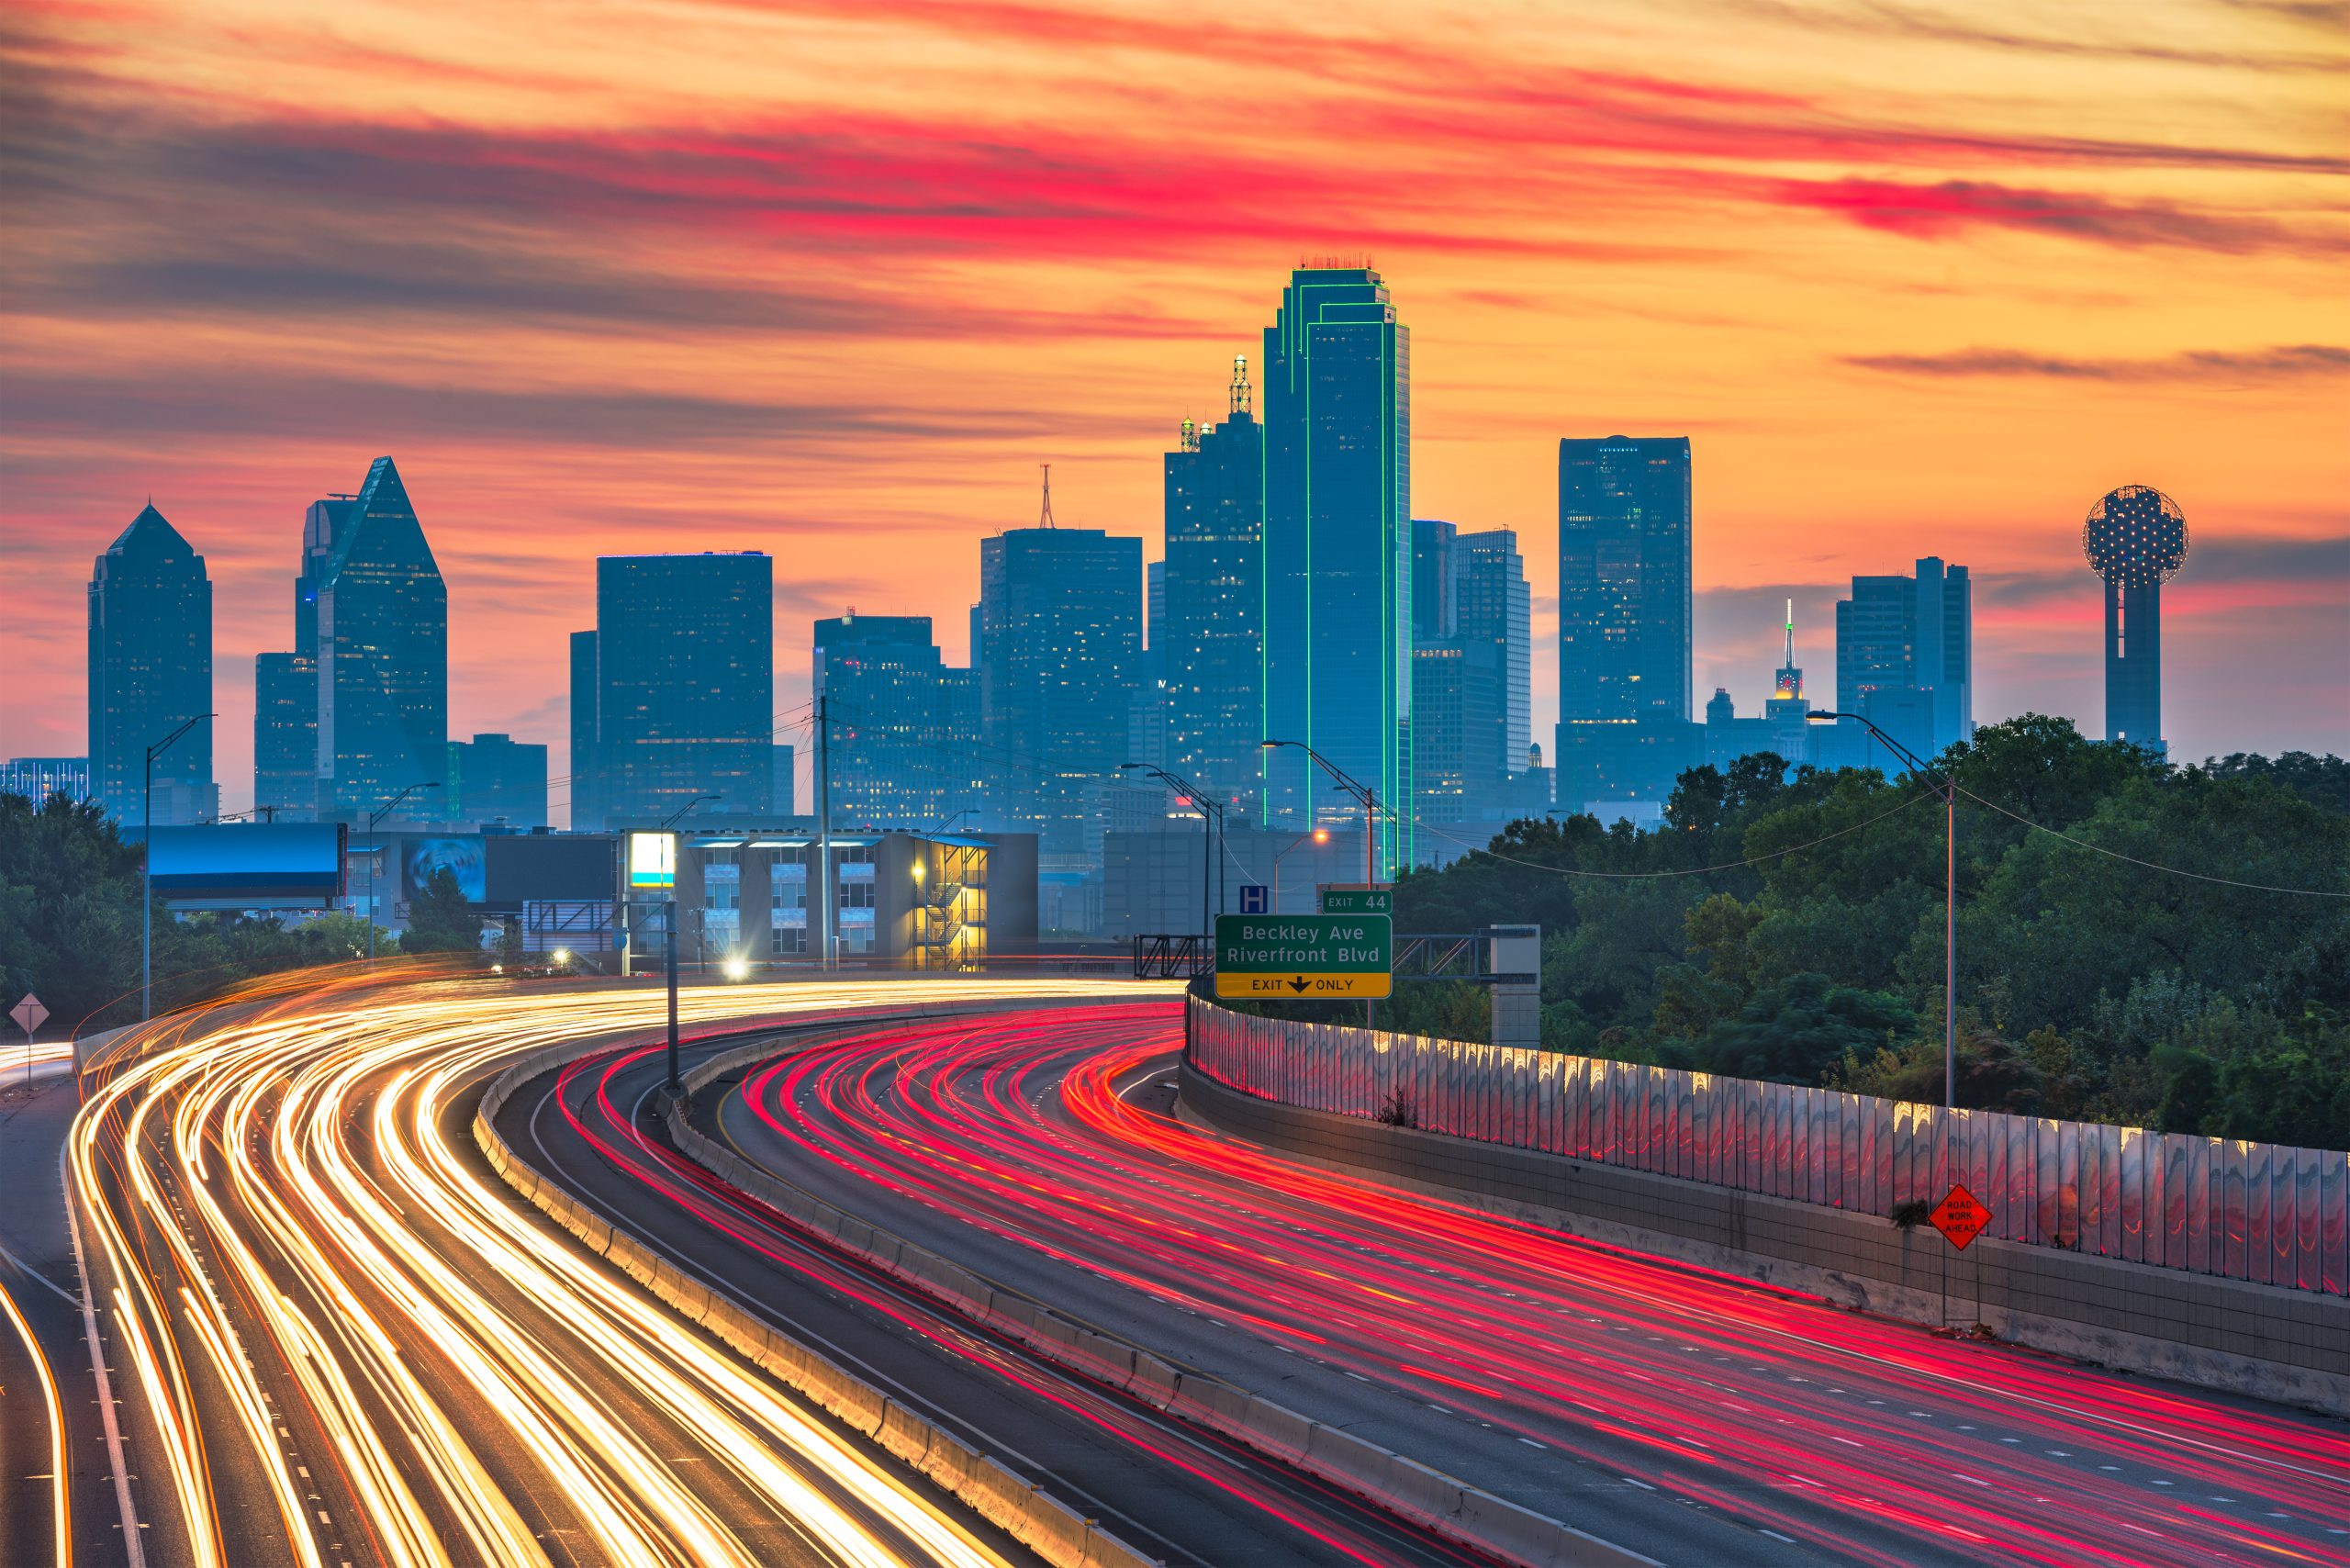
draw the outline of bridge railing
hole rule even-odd
[[[1188,1000],[1187,1057],[1192,1067],[1227,1087],[1265,1099],[1752,1193],[1888,1216],[1901,1204],[1935,1202],[1961,1182],[1993,1212],[1986,1236],[2336,1295],[2350,1295],[2350,1153],[1886,1101],[1843,1092],[1595,1058],[1236,1014],[1193,993]]]

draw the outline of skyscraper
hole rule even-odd
[[[443,791],[448,814],[453,821],[481,826],[498,823],[519,830],[548,825],[548,747],[543,744],[517,743],[505,734],[476,734],[470,742],[449,742]]]
[[[143,820],[147,747],[163,741],[179,724],[212,711],[212,599],[204,561],[151,501],[95,560],[88,591],[88,728],[91,792],[116,819],[128,824]],[[218,814],[211,725],[199,722],[153,763],[152,821],[158,824],[186,824]]]
[[[1837,605],[1837,710],[1863,715],[1921,756],[1930,756],[1973,734],[1971,698],[1971,585],[1968,568],[1927,556],[1917,561],[1914,576],[1854,576],[1851,597]]]
[[[1048,506],[1044,523],[981,540],[979,686],[982,769],[988,781],[988,815],[1003,829],[1039,834],[1039,856],[1069,866],[1089,854],[1093,804],[1122,762],[1128,733],[1128,695],[1140,649],[1143,606],[1142,541],[1096,530],[1051,527]]]
[[[572,632],[569,638],[569,737],[568,823],[573,831],[599,830],[604,823],[603,811],[595,798],[595,741],[598,726],[599,689],[596,631]]]
[[[1617,437],[1561,440],[1560,447],[1560,722],[1555,759],[1560,802],[1665,799],[1679,771],[1703,759],[1702,730],[1692,723],[1693,546],[1692,457],[1689,439]]]
[[[357,497],[314,505],[305,539],[306,593],[314,595],[318,689],[317,754],[321,819],[361,823],[404,790],[439,782],[446,763],[447,618],[445,586],[392,458],[375,459]],[[446,805],[420,789],[398,810],[407,820],[446,818]],[[297,646],[308,633],[297,619]],[[297,596],[297,617],[305,614],[305,599]]]
[[[1186,421],[1183,442],[1164,459],[1166,561],[1163,611],[1154,629],[1158,676],[1165,680],[1166,766],[1235,810],[1235,823],[1258,812],[1260,799],[1260,742],[1265,736],[1263,670],[1265,620],[1263,427],[1256,420],[1245,355],[1235,358],[1226,420],[1201,430]]]
[[[1413,718],[1415,769],[1420,821],[1432,826],[1465,824],[1503,811],[1514,798],[1508,782],[1530,766],[1530,599],[1514,532],[1505,530],[1463,534],[1449,521],[1414,520],[1413,633],[1415,643]],[[1454,833],[1422,846],[1422,860],[1443,860],[1466,843]]]
[[[596,732],[591,744],[593,801],[605,821],[664,819],[700,796],[717,796],[703,808],[714,814],[765,815],[771,810],[773,723],[772,561],[763,552],[599,557],[598,625],[595,636]]]
[[[315,658],[297,653],[265,653],[256,656],[253,744],[253,802],[257,812],[277,821],[314,820],[318,807],[317,734],[318,685]]]
[[[1381,835],[1381,860],[1387,872],[1412,864],[1412,572],[1409,339],[1379,274],[1366,266],[1312,265],[1294,270],[1265,341],[1265,738],[1305,743],[1376,795],[1396,813]],[[1268,817],[1296,826],[1320,812],[1337,821],[1359,820],[1360,808],[1331,789],[1304,753],[1286,747],[1264,757]]]
[[[835,826],[933,830],[950,813],[974,802],[961,788],[973,736],[956,728],[959,695],[942,660],[928,616],[864,616],[852,613],[814,622],[811,690],[827,703],[831,813]]]
[[[1530,647],[1530,591],[1514,530],[1493,530],[1457,535],[1453,564],[1454,635],[1464,644],[1494,646],[1499,676],[1499,710],[1488,722],[1486,732],[1472,739],[1472,756],[1478,770],[1499,778],[1522,772],[1528,767],[1531,743]]]
[[[1692,699],[1693,514],[1691,446],[1687,438],[1561,439],[1560,449],[1561,716],[1567,720],[1690,720]]]
[[[2089,513],[2083,529],[2084,555],[2104,581],[2106,729],[2108,740],[2132,742],[2162,756],[2168,745],[2162,737],[2160,588],[2181,566],[2189,545],[2182,510],[2166,495],[2148,486],[2125,486],[2105,495]]]

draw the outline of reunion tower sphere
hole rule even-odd
[[[2109,491],[2089,511],[2083,526],[2082,543],[2088,566],[2109,583],[2125,588],[2152,588],[2168,580],[2178,569],[2188,550],[2188,533],[2183,512],[2170,498],[2150,486],[2129,485]]]

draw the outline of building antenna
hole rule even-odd
[[[1056,525],[1051,505],[1049,475],[1051,464],[1047,463],[1040,465],[1043,472],[1043,493],[1041,512],[1038,526],[1045,529],[1054,529]]]
[[[1785,640],[1783,665],[1792,667],[1794,663],[1792,602],[1791,597],[1786,602]]]
[[[1253,405],[1253,391],[1248,379],[1247,355],[1235,355],[1230,395],[1230,412],[1236,415],[1252,412]]]

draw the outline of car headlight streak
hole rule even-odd
[[[240,1440],[259,1462],[297,1563],[325,1568],[320,1531],[364,1540],[399,1568],[445,1568],[454,1561],[538,1565],[550,1556],[509,1495],[518,1450],[539,1506],[576,1528],[599,1557],[629,1568],[760,1563],[760,1554],[667,1458],[681,1432],[770,1513],[844,1564],[873,1568],[912,1562],[1000,1568],[1000,1556],[876,1460],[699,1337],[623,1276],[549,1229],[443,1137],[464,1093],[503,1060],[560,1041],[656,1027],[666,1005],[660,992],[615,991],[523,995],[436,984],[370,990],[328,984],[323,997],[260,990],[235,1012],[172,1021],[124,1039],[70,1134],[69,1171],[99,1240],[121,1348],[156,1431],[190,1561],[225,1568],[230,1546],[207,1443]],[[680,999],[687,1022],[973,997],[1100,995],[1087,982],[739,985]],[[323,1526],[279,1435],[288,1400],[314,1419],[361,1518]],[[599,1393],[595,1371],[623,1383],[675,1428],[653,1434]]]

